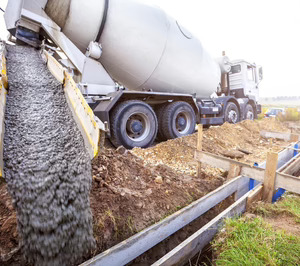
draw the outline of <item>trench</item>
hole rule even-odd
[[[234,203],[234,199],[233,194],[205,213],[169,237],[138,257],[126,266],[135,266],[150,265],[157,261],[181,243],[200,229],[232,204]],[[204,249],[193,258],[189,261],[186,262],[185,266],[198,265],[212,265],[212,253],[211,246],[208,244]]]
[[[27,46],[7,46],[7,70],[9,85],[9,92],[7,96],[5,119],[4,154],[4,172],[9,192],[13,200],[14,207],[17,212],[18,233],[20,237],[21,249],[28,263],[38,265],[62,265],[75,264],[93,248],[94,244],[89,196],[91,185],[91,166],[90,159],[80,132],[74,120],[66,100],[62,86],[51,74],[37,50]]]
[[[208,266],[213,265],[213,250],[211,244],[207,244],[204,248],[184,265],[185,266]]]

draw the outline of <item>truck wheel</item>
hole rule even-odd
[[[234,124],[239,122],[240,120],[240,113],[238,108],[235,103],[231,102],[228,102],[225,111],[225,122],[233,123]]]
[[[194,133],[195,129],[196,120],[195,113],[191,105],[183,101],[179,101],[168,104],[164,110],[162,118],[162,126],[161,128],[164,136],[168,139],[172,139],[188,135]]]
[[[141,101],[135,100],[130,100],[121,103],[114,109],[110,116],[111,126],[111,137],[110,139],[113,145],[116,147],[123,145],[126,148],[130,149],[134,147],[140,147],[144,148],[150,146],[156,138],[158,126],[157,119],[155,114],[152,108],[147,104]]]
[[[157,139],[160,141],[166,141],[167,139],[165,135],[164,136],[162,127],[163,123],[163,117],[164,111],[167,105],[168,104],[161,104],[155,109],[156,117],[157,115],[158,124],[158,128]]]
[[[254,120],[254,111],[252,105],[248,104],[246,105],[245,114],[245,119],[248,120]]]

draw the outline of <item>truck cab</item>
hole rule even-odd
[[[243,98],[249,96],[255,97],[257,100],[259,96],[259,90],[258,85],[261,81],[263,77],[262,71],[262,67],[258,66],[254,63],[250,63],[244,60],[235,60],[231,62],[231,69],[229,73],[229,85],[230,95],[234,96],[237,98]]]
[[[223,124],[225,122],[236,123],[245,119],[249,119],[252,120],[256,118],[259,113],[261,113],[261,107],[258,103],[259,91],[259,84],[263,77],[262,67],[258,66],[254,63],[250,63],[244,60],[232,60],[227,59],[226,63],[231,66],[228,71],[222,73],[221,83],[216,95],[217,96],[207,100],[202,100],[198,102],[201,118],[200,122],[206,126]]]

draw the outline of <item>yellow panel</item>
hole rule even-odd
[[[93,111],[89,106],[85,100],[81,92],[77,86],[75,82],[68,72],[59,64],[55,58],[51,56],[48,52],[44,51],[44,55],[46,56],[47,60],[47,65],[50,71],[56,79],[64,85],[64,89],[67,101],[70,108],[72,112],[74,118],[80,130],[85,142],[85,144],[89,152],[91,159],[93,159],[98,153],[100,137],[100,131],[98,125],[95,120]]]
[[[6,63],[5,52],[5,48],[2,46],[0,50],[0,61],[1,59],[0,70],[1,75],[0,84],[0,177],[3,177],[4,174],[3,169],[3,144],[5,125],[4,127],[5,112],[6,96],[7,92],[6,90],[8,87],[8,83],[6,71]]]

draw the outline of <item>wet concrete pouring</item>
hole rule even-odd
[[[8,46],[7,67],[9,86],[5,119],[4,158],[5,167],[4,171],[8,189],[12,197],[14,207],[17,211],[18,229],[22,251],[29,263],[39,265],[59,265],[74,264],[94,247],[89,195],[92,179],[90,158],[84,146],[83,139],[67,104],[61,84],[51,75],[37,50],[26,46]]]

